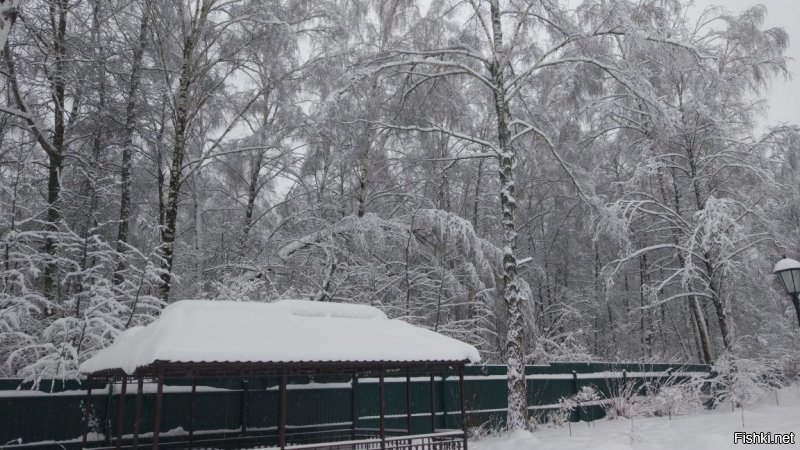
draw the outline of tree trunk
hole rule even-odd
[[[60,214],[58,202],[60,195],[60,176],[62,168],[62,155],[53,155],[49,156],[48,175],[48,193],[47,226],[46,228],[48,232],[46,237],[44,250],[48,257],[48,261],[45,267],[43,282],[43,292],[47,298],[52,299],[55,297],[54,289],[57,282],[57,264],[55,263],[56,251],[56,243],[55,234],[58,230],[58,223],[60,219]]]
[[[476,178],[476,182],[474,194],[473,213],[473,227],[477,235],[480,235],[479,228],[479,205],[483,167],[484,162],[481,158],[478,163]]]
[[[158,202],[158,222],[160,227],[163,231],[166,221],[166,205],[164,201],[164,195],[166,183],[166,179],[163,168],[163,156],[162,152],[164,135],[165,135],[167,118],[166,109],[166,99],[162,104],[160,116],[159,126],[154,145],[154,155],[156,179]]]
[[[696,296],[693,295],[689,297],[689,305],[693,320],[694,320],[697,328],[699,342],[701,349],[703,363],[710,364],[713,362],[713,358],[711,349],[708,329],[702,309]]]
[[[56,247],[55,234],[61,217],[58,202],[60,195],[60,181],[65,144],[66,124],[64,113],[66,86],[65,74],[66,62],[66,24],[67,4],[66,0],[51,1],[49,10],[54,36],[53,46],[55,55],[52,67],[51,84],[54,114],[52,134],[46,135],[31,116],[21,92],[12,55],[7,44],[3,49],[4,58],[6,62],[7,74],[13,98],[38,143],[48,156],[47,220],[44,250],[47,256],[43,277],[43,293],[48,298],[54,298],[57,279],[57,266],[55,262]],[[78,100],[76,99],[72,109],[77,108]],[[45,313],[52,314],[49,308]]]
[[[92,260],[89,256],[89,244],[90,238],[93,234],[92,229],[97,226],[96,214],[98,199],[97,181],[101,178],[100,162],[100,156],[106,134],[106,126],[105,122],[107,90],[105,55],[105,48],[100,36],[100,14],[101,0],[94,0],[92,7],[92,23],[91,40],[97,52],[96,63],[96,77],[98,101],[96,111],[96,128],[92,141],[92,159],[90,163],[85,169],[84,192],[83,196],[88,202],[85,218],[84,228],[82,233],[83,241],[81,260],[81,270],[85,273],[88,267],[92,265]],[[80,293],[84,292],[84,276],[77,278],[77,286],[75,292]],[[74,314],[78,318],[80,314],[80,303],[81,296],[77,296],[78,299]]]
[[[733,351],[733,332],[730,321],[730,316],[728,312],[728,304],[722,297],[722,293],[715,280],[715,272],[709,263],[705,262],[705,266],[708,278],[709,289],[711,292],[713,305],[716,313],[721,334],[725,350],[729,352]],[[710,256],[707,252],[704,255],[707,261]]]
[[[178,91],[175,102],[175,109],[173,114],[174,134],[174,139],[171,164],[168,183],[167,200],[165,208],[165,221],[162,231],[162,249],[164,261],[162,267],[164,271],[161,277],[162,281],[160,292],[161,299],[168,302],[171,288],[171,275],[173,270],[174,246],[177,229],[177,219],[179,203],[179,197],[182,180],[183,159],[186,151],[186,144],[190,118],[190,98],[193,85],[196,80],[195,74],[194,53],[199,35],[204,26],[212,5],[213,1],[205,0],[200,7],[196,19],[191,22],[192,28],[186,31],[184,39]]]
[[[163,255],[164,259],[161,290],[161,298],[168,302],[171,285],[171,276],[173,268],[174,247],[177,225],[177,218],[182,166],[186,143],[186,134],[188,122],[188,110],[187,106],[189,93],[189,82],[191,67],[189,61],[184,61],[178,97],[176,103],[174,141],[172,156],[172,162],[169,173],[167,197],[164,214],[165,223],[162,232]]]
[[[704,252],[703,256],[707,282],[707,288],[711,295],[712,303],[714,307],[723,341],[724,346],[726,351],[732,351],[733,341],[732,331],[730,326],[726,303],[717,287],[715,280],[715,271],[710,262],[711,256],[708,252]],[[702,192],[701,181],[698,176],[697,162],[695,152],[692,145],[687,145],[686,149],[688,157],[690,172],[697,210],[698,212],[704,210],[707,198]]]
[[[194,248],[198,253],[198,262],[202,267],[202,258],[199,253],[204,246],[202,230],[203,218],[203,207],[199,195],[199,180],[201,171],[197,170],[192,176],[192,198],[194,214]]]
[[[378,75],[374,74],[371,82],[367,115],[367,120],[364,125],[361,134],[357,151],[359,151],[358,160],[358,170],[357,175],[359,184],[355,195],[357,204],[357,208],[356,212],[358,217],[363,217],[366,211],[368,191],[372,174],[371,167],[370,154],[374,143],[375,133],[371,124],[375,119],[377,114],[378,88]]]
[[[711,255],[707,252],[704,252],[704,266],[706,273],[707,285],[717,317],[725,351],[732,351],[733,340],[732,331],[730,326],[726,303],[716,285],[715,278],[716,274],[710,262]],[[687,157],[689,164],[689,173],[692,179],[691,184],[695,198],[695,203],[698,212],[704,210],[707,198],[703,192],[701,180],[698,173],[698,162],[693,143],[689,143],[686,147]]]
[[[446,171],[456,162],[454,160],[448,163],[444,162],[448,155],[448,136],[437,136],[438,157],[442,160],[439,165],[441,165],[441,179],[438,186],[438,191],[437,195],[438,199],[438,209],[439,209],[449,212],[451,211],[450,190],[450,185],[449,178]]]
[[[149,17],[151,5],[151,0],[147,0],[143,7],[137,43],[132,56],[132,64],[127,95],[125,130],[122,147],[122,158],[120,175],[121,179],[121,191],[119,221],[117,244],[117,252],[124,253],[128,241],[131,201],[131,163],[134,150],[132,146],[136,123],[136,97],[140,80],[142,62],[142,58],[146,45],[149,23]]]
[[[641,319],[640,327],[641,331],[641,341],[643,348],[643,357],[650,358],[653,356],[655,336],[653,314],[650,310],[645,287],[650,283],[650,268],[646,253],[640,257],[640,283]]]
[[[54,30],[55,36],[54,40],[55,60],[53,65],[52,84],[54,107],[54,124],[52,140],[52,151],[49,155],[48,176],[48,196],[47,224],[48,233],[45,242],[45,250],[49,259],[44,271],[43,290],[46,297],[51,299],[56,296],[58,267],[55,261],[56,255],[56,243],[55,234],[58,230],[58,223],[61,218],[58,202],[60,197],[61,177],[66,131],[65,104],[66,82],[65,78],[67,58],[66,37],[67,11],[67,0],[58,0],[50,4],[51,19],[57,17]]]
[[[10,208],[10,214],[9,214],[11,223],[8,231],[15,234],[16,230],[18,191],[22,169],[22,165],[18,164],[14,182],[13,183],[12,200]],[[10,257],[10,253],[12,242],[10,239],[5,242],[4,263],[5,272],[11,270]],[[10,285],[11,290],[10,291],[11,295],[15,295],[14,285]]]
[[[704,364],[711,364],[713,360],[708,329],[705,323],[705,319],[697,297],[693,295],[688,299],[689,311],[696,325],[693,329],[698,334],[696,335],[701,351],[701,359]],[[669,205],[670,197],[663,170],[659,167],[657,174],[663,201],[669,206],[673,208],[678,215],[682,215],[678,190],[673,176],[673,190],[672,194],[674,205]],[[677,247],[681,241],[677,230],[673,230],[672,234],[673,242]],[[678,257],[681,268],[684,269],[688,266],[683,254],[678,252]]]
[[[503,243],[503,293],[508,317],[506,346],[508,400],[507,427],[511,430],[526,428],[528,416],[527,403],[527,389],[525,376],[524,323],[521,309],[519,288],[517,278],[517,263],[515,254],[516,240],[516,214],[517,204],[514,194],[515,188],[514,181],[515,153],[510,144],[510,133],[509,126],[510,114],[505,95],[504,67],[505,61],[501,23],[501,13],[498,0],[491,0],[491,9],[494,57],[490,68],[494,89],[495,110],[497,118],[498,140],[500,153],[499,158],[500,193],[502,215]]]
[[[251,161],[252,165],[250,169],[250,174],[248,187],[247,200],[243,225],[242,235],[240,241],[240,253],[243,258],[246,252],[246,245],[250,230],[252,226],[253,216],[255,205],[255,201],[259,191],[259,175],[263,160],[264,153],[259,151],[254,160]]]

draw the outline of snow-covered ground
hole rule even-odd
[[[525,432],[515,432],[496,437],[489,437],[470,442],[470,450],[568,450],[577,449],[610,450],[632,449],[643,450],[688,449],[694,450],[790,448],[800,448],[800,385],[780,391],[777,406],[775,396],[769,396],[744,410],[744,428],[742,424],[742,411],[738,409],[732,413],[729,407],[705,414],[667,417],[654,417],[627,419],[599,420],[589,425],[585,423],[572,423],[572,437],[567,428],[544,428],[533,433]],[[795,433],[795,445],[756,445],[734,444],[734,432],[746,432]]]

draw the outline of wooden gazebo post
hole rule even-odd
[[[240,383],[241,388],[240,411],[240,432],[242,436],[245,436],[247,432],[247,424],[248,406],[247,402],[248,396],[248,391],[249,381],[245,378],[245,374],[242,372],[242,377]]]
[[[385,387],[384,372],[382,368],[379,374],[380,402],[380,422],[379,426],[380,430],[379,433],[381,441],[381,448],[384,449],[386,448],[385,441],[386,436],[385,435]]]
[[[357,391],[358,383],[358,374],[354,373],[352,377],[351,392],[351,439],[356,440],[356,432],[358,417]]]
[[[84,421],[84,430],[82,438],[82,448],[86,448],[89,428],[90,412],[91,407],[92,403],[92,388],[91,384],[92,378],[90,374],[86,379],[87,385],[87,394],[85,402]]]
[[[411,435],[412,431],[412,420],[411,397],[411,379],[410,374],[408,370],[406,370],[406,410],[407,434]]]
[[[158,450],[159,446],[160,429],[162,412],[163,393],[164,373],[163,368],[158,369],[158,383],[156,399],[154,423],[153,440],[153,449]]]
[[[137,393],[136,400],[135,415],[132,446],[134,449],[138,449],[138,443],[140,426],[141,420],[142,408],[143,386],[144,379],[142,374],[139,374],[137,378]]]
[[[468,424],[465,407],[465,396],[464,373],[464,367],[462,364],[459,368],[459,382],[460,400],[461,420],[462,430],[464,434],[463,441],[463,450],[467,450],[467,428]]]
[[[189,432],[189,441],[188,445],[190,450],[193,448],[195,421],[196,397],[196,393],[197,381],[196,376],[192,376],[192,385],[190,401],[190,409]]]
[[[279,435],[279,446],[282,450],[285,449],[286,441],[286,394],[287,376],[285,370],[281,375],[279,391],[279,425],[278,429]]]
[[[442,409],[443,425],[443,429],[448,429],[447,404],[446,396],[447,394],[447,383],[446,379],[447,377],[447,373],[444,373],[441,378],[441,386],[439,394],[440,400],[440,409]]]
[[[435,433],[435,416],[436,412],[435,401],[435,377],[431,372],[430,377],[430,404],[431,410],[430,408],[431,416],[430,414],[431,428],[431,433]]]
[[[124,423],[124,416],[125,411],[124,407],[127,390],[127,374],[124,374],[122,378],[121,390],[120,395],[118,409],[118,417],[116,435],[116,449],[119,450],[121,447]]]

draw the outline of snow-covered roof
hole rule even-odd
[[[381,310],[365,305],[289,300],[268,303],[194,300],[183,300],[169,305],[156,321],[145,327],[135,327],[122,332],[112,345],[100,351],[79,366],[82,373],[121,369],[130,374],[157,361],[202,363],[209,362],[286,363],[309,362],[407,362],[458,361],[480,362],[479,352],[473,346],[399,320],[390,320]]]
[[[778,261],[775,266],[773,272],[774,273],[785,270],[792,269],[796,269],[800,268],[800,262],[789,258],[785,258]]]

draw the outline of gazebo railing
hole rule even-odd
[[[465,433],[461,430],[445,430],[428,434],[388,437],[382,440],[377,438],[345,441],[287,446],[286,449],[297,450],[467,450]]]
[[[466,450],[466,434],[461,430],[443,430],[433,433],[414,435],[405,435],[406,430],[387,429],[387,434],[398,434],[381,440],[378,436],[378,430],[368,428],[356,429],[355,439],[349,439],[353,430],[348,429],[335,429],[312,435],[307,434],[303,436],[308,443],[286,445],[286,450]],[[159,443],[161,448],[170,449],[229,449],[280,448],[275,445],[277,438],[273,432],[261,433],[255,432],[244,435],[234,436],[207,435],[197,434],[191,444],[184,438],[167,437]],[[98,450],[149,448],[151,443],[149,437],[142,438],[135,448],[127,435],[125,441],[119,446],[113,445],[107,446],[97,442],[89,442],[87,448]]]

